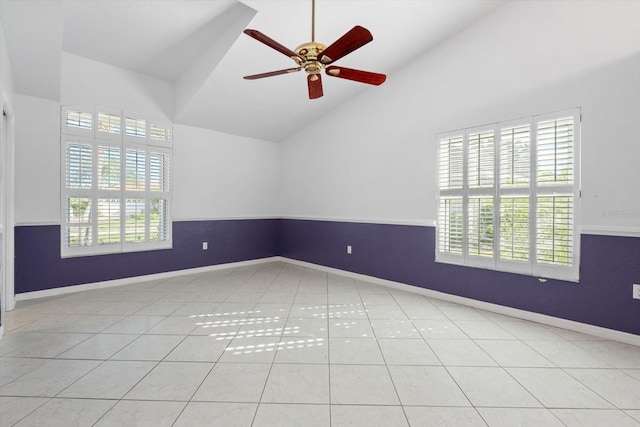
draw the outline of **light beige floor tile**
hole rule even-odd
[[[261,402],[266,403],[292,403],[325,404],[329,404],[329,367],[325,365],[303,364],[274,364],[271,369],[264,391]]]
[[[516,338],[511,334],[494,322],[486,320],[458,320],[454,322],[466,335],[475,340],[483,339],[488,340],[515,340]]]
[[[376,338],[421,338],[421,334],[410,320],[400,320],[396,319],[388,320],[373,319],[370,321],[374,331]]]
[[[43,426],[52,427],[91,426],[115,404],[116,400],[75,399],[51,399],[15,425],[17,427],[41,427]]]
[[[638,427],[640,424],[623,411],[617,410],[578,409],[553,409],[552,412],[568,427],[600,427],[604,426],[627,427]]]
[[[139,316],[168,316],[175,312],[183,306],[183,302],[156,302],[149,304],[144,307],[136,312],[135,314]]]
[[[553,328],[540,324],[517,319],[511,319],[507,320],[498,320],[496,321],[502,328],[506,330],[512,335],[519,339],[528,341],[533,340],[558,341],[564,341],[564,338],[555,333]]]
[[[425,339],[469,339],[469,337],[465,334],[450,320],[422,320],[413,320],[413,323],[416,328]]]
[[[164,400],[189,401],[212,368],[213,364],[205,363],[177,362],[163,362],[159,364],[149,373],[130,391],[123,397],[128,400]]]
[[[377,340],[373,338],[331,338],[329,342],[330,350],[330,362],[333,364],[384,364],[385,362],[382,356]]]
[[[303,318],[312,318],[319,319],[326,318],[328,313],[328,308],[326,304],[292,304],[290,314],[288,314],[292,317]]]
[[[171,427],[178,416],[185,406],[185,402],[165,402],[143,401],[120,401],[115,405],[95,424],[95,427],[122,427],[126,426],[137,427]]]
[[[609,341],[574,341],[574,343],[589,352],[613,366],[618,368],[629,369],[640,369],[640,347],[619,342]]]
[[[559,369],[547,368],[506,368],[511,375],[547,408],[612,408],[610,404],[573,378],[566,373]]]
[[[487,320],[487,317],[484,316],[480,310],[477,310],[471,307],[460,306],[448,306],[440,306],[438,307],[449,319],[454,321],[461,320]]]
[[[451,375],[469,400],[477,407],[516,407],[520,408],[531,407],[541,407],[542,405],[525,389],[512,378],[509,374],[499,367],[451,367],[447,369]]]
[[[50,334],[42,332],[27,332],[7,333],[5,329],[5,333],[0,341],[0,357],[5,357],[9,354],[26,346],[38,343]],[[15,309],[14,311],[8,313],[15,313]],[[4,317],[3,322],[6,320]],[[36,313],[34,316],[38,316]]]
[[[38,334],[39,338],[35,340],[29,340],[29,343],[7,354],[6,357],[30,357],[51,358],[55,357],[79,344],[92,336],[91,334],[63,333],[47,333],[42,335]]]
[[[112,325],[103,331],[105,333],[111,333],[134,334],[138,335],[146,332],[165,318],[164,316],[130,316]]]
[[[494,360],[489,357],[473,340],[454,340],[434,339],[426,341],[444,366],[497,366]]]
[[[400,320],[408,320],[408,318],[404,311],[395,303],[391,304],[367,303],[365,306],[366,312],[369,319]]]
[[[151,360],[160,361],[176,347],[184,338],[183,336],[173,335],[142,335],[114,355],[111,359],[116,360]]]
[[[290,337],[305,337],[328,338],[328,319],[293,318],[289,317],[287,321],[282,336],[284,340]]]
[[[329,427],[331,422],[329,405],[302,405],[280,404],[260,404],[256,413],[252,427],[271,427],[275,426],[282,427],[298,427],[302,425],[306,427]]]
[[[156,362],[126,361],[106,361],[60,393],[58,397],[90,398],[105,399],[120,399],[130,390],[148,373],[156,366]]]
[[[252,364],[217,363],[202,384],[192,400],[199,401],[236,402],[259,402],[271,367],[271,365],[258,363]]]
[[[475,342],[491,357],[501,366],[506,367],[554,367],[555,365],[530,347],[520,341],[514,340],[476,340]]]
[[[640,380],[633,377],[619,370],[613,369],[567,369],[565,371],[592,390],[620,409],[640,409]]]
[[[250,338],[236,337],[228,344],[218,362],[233,363],[272,363],[274,359],[280,340],[278,337],[254,337]]]
[[[400,306],[408,318],[412,320],[449,320],[439,309],[428,303],[426,305],[404,304],[400,302]]]
[[[183,316],[192,318],[196,319],[203,318],[209,315],[213,315],[214,311],[220,305],[216,303],[206,302],[187,302],[171,314],[171,316]]]
[[[226,403],[204,402],[190,402],[172,427],[209,427],[213,426],[236,427],[250,427],[257,408],[257,404],[241,403]]]
[[[390,366],[389,369],[396,389],[403,405],[446,406],[471,406],[471,405],[451,376],[443,367],[419,366]]]
[[[292,304],[296,296],[296,292],[287,293],[285,292],[267,291],[262,297],[258,303],[266,303],[287,304]]]
[[[486,427],[486,424],[474,408],[466,407],[432,407],[410,406],[405,406],[404,409],[411,426],[448,427]]]
[[[330,365],[330,374],[331,404],[397,405],[400,403],[388,372],[386,366],[368,365]]]
[[[625,413],[633,418],[640,423],[640,410],[626,410]]]
[[[204,336],[188,336],[182,341],[165,357],[164,361],[207,362],[217,362],[230,341],[225,340],[218,340],[214,337]]]
[[[333,302],[329,304],[328,309],[328,319],[368,319],[367,311],[364,305],[357,301],[354,302],[338,302],[340,303]]]
[[[123,334],[98,334],[91,337],[65,352],[59,355],[58,358],[69,359],[92,359],[105,360],[109,358],[136,339],[137,335]]]
[[[46,359],[16,358],[0,358],[0,387],[1,387],[37,368],[47,363]]]
[[[364,338],[368,337],[371,338],[375,336],[373,330],[369,321],[365,319],[329,319],[329,336],[332,338],[343,337],[360,338]]]
[[[325,364],[329,363],[329,346],[326,338],[302,337],[283,337],[278,344],[276,355],[274,363],[302,363]]]
[[[0,397],[0,427],[10,427],[28,415],[48,401],[48,398],[22,397]]]
[[[331,409],[331,427],[338,427],[365,426],[370,427],[410,427],[401,406],[367,406],[345,405],[333,405]]]
[[[286,319],[288,316],[292,305],[288,303],[265,303],[259,302],[253,309],[249,317],[254,318],[259,318]]]
[[[423,339],[377,339],[382,351],[386,364],[391,365],[441,365],[440,361]]]
[[[171,317],[167,317],[147,331],[145,334],[170,335],[188,335],[199,325],[197,319],[183,316],[173,316]]]
[[[525,408],[479,408],[477,409],[490,427],[511,427],[515,426],[526,427],[562,427],[565,425],[548,410],[543,408],[538,409],[534,408],[529,409]]]
[[[50,360],[44,364],[0,388],[0,395],[12,396],[52,397],[99,365],[99,361],[73,360]]]
[[[609,368],[613,366],[576,345],[575,343],[567,341],[547,341],[543,340],[531,341],[527,340],[525,343],[546,358],[559,367],[574,368]]]

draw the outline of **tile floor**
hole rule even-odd
[[[154,426],[278,426],[387,426],[640,426],[640,348],[495,314],[285,263],[271,263],[21,302],[5,319],[6,334],[0,342],[0,426]]]

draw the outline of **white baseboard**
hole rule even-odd
[[[286,258],[280,260],[292,264],[315,269],[376,284],[441,300],[455,303],[496,313],[582,333],[610,340],[617,341],[633,345],[640,346],[640,335],[637,335],[597,326],[537,313],[472,299],[392,281],[315,264]]]
[[[16,295],[16,300],[20,301],[66,294],[88,290],[119,286],[147,281],[171,278],[182,275],[200,273],[279,261],[327,272],[400,290],[455,303],[496,313],[595,336],[605,339],[617,341],[633,345],[640,346],[640,335],[632,334],[569,320],[485,302],[410,285],[361,274],[278,256],[266,258],[195,268],[107,281],[25,293]],[[0,326],[0,338],[2,333],[2,326]]]
[[[143,282],[170,278],[188,274],[194,274],[226,269],[253,265],[276,261],[282,261],[282,257],[271,257],[259,259],[200,267],[146,275],[85,284],[66,286],[65,287],[15,294],[16,301],[22,301],[40,298],[55,296],[83,291],[119,286]]]

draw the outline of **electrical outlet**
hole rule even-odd
[[[351,245],[347,245],[347,254],[352,254],[352,247]]]
[[[202,242],[202,250],[208,250],[208,242]]]
[[[633,298],[636,299],[640,299],[640,284],[633,284]]]

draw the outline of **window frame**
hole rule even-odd
[[[172,126],[159,121],[152,122],[159,127],[166,127],[169,138],[164,141],[149,141],[149,120],[138,114],[134,114],[111,108],[79,106],[62,106],[61,111],[61,135],[60,139],[61,153],[61,221],[60,234],[61,258],[117,253],[137,252],[172,248],[172,186],[171,171],[172,155]],[[75,141],[92,146],[91,171],[91,188],[74,189],[67,186],[67,146]],[[67,239],[69,226],[67,201],[72,197],[90,198],[91,216],[87,223],[91,228],[91,244],[80,246],[67,246]],[[97,215],[101,199],[118,199],[119,214],[113,217],[119,220],[119,242],[99,244],[100,220]],[[144,240],[136,243],[126,241],[126,200],[132,196],[144,200]],[[144,181],[145,189],[138,192],[126,190],[126,153],[128,149],[134,149],[144,153],[145,158]],[[99,179],[99,155],[104,147],[111,147],[119,151],[119,164],[118,181],[114,188],[102,188]],[[150,240],[152,224],[151,217],[151,203],[156,199],[166,200],[162,214],[165,218],[164,229],[164,240]],[[155,191],[150,188],[151,179],[150,160],[154,153],[162,154],[163,158],[162,176],[163,186],[162,191]],[[67,125],[66,116],[70,112],[78,111],[92,114],[92,129],[79,129]],[[126,137],[124,130],[126,117],[145,120],[145,137]],[[98,128],[98,116],[101,113],[120,117],[119,133],[102,132]]]
[[[436,195],[438,213],[436,223],[435,262],[439,262],[556,279],[579,282],[580,242],[580,142],[581,112],[579,107],[544,114],[436,134],[437,153],[438,189]],[[537,175],[538,163],[537,152],[539,123],[568,117],[573,117],[573,151],[572,156],[573,180],[571,184],[550,184],[538,183]],[[572,245],[571,265],[560,265],[541,262],[537,258],[538,240],[538,225],[537,218],[538,202],[540,197],[572,197],[572,217],[568,217],[571,222],[572,239],[566,243]],[[508,198],[523,198],[528,197],[528,239],[528,260],[507,259],[501,256],[502,219],[501,215],[502,201]],[[514,128],[520,126],[529,126],[529,181],[527,185],[516,186],[506,185],[501,183],[502,151],[502,131],[509,128]],[[469,253],[469,201],[476,198],[493,198],[493,256],[483,257]],[[469,159],[469,135],[493,129],[493,188],[470,188],[468,163]],[[442,180],[441,161],[441,144],[463,134],[463,184],[461,189],[441,188]],[[452,233],[450,229],[445,230],[441,228],[441,200],[462,197],[462,249],[460,254],[443,251],[441,237]]]

